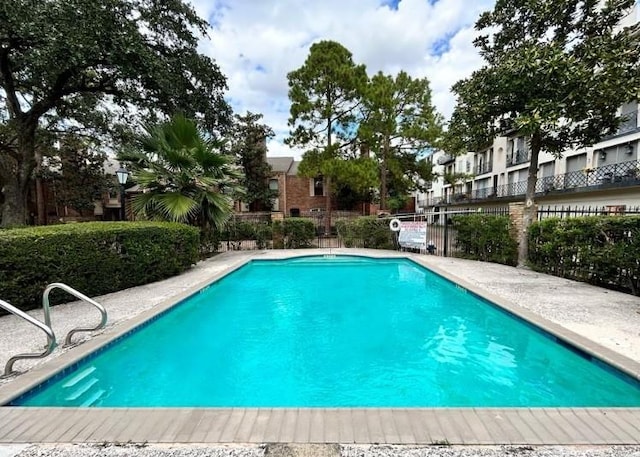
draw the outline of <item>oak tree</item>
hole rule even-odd
[[[534,199],[539,154],[542,149],[558,156],[566,149],[592,145],[606,135],[614,133],[623,118],[617,112],[623,103],[636,99],[640,88],[640,34],[637,25],[622,27],[621,22],[632,10],[636,0],[575,1],[561,0],[497,0],[493,11],[483,13],[476,24],[476,29],[485,32],[474,42],[486,64],[466,79],[458,82],[452,87],[458,98],[451,121],[450,131],[459,136],[458,146],[471,150],[485,145],[507,128],[515,130],[529,138],[531,154],[525,200],[524,230],[519,248],[519,265],[524,263],[528,252],[527,232],[535,213]]]
[[[0,135],[0,180],[3,185],[4,203],[2,213],[2,226],[25,224],[27,193],[36,163],[35,139],[38,128],[78,129],[85,133],[105,134],[112,141],[135,119],[151,120],[176,111],[200,118],[209,129],[223,129],[229,121],[230,109],[222,97],[227,81],[211,58],[198,53],[198,38],[206,33],[208,25],[185,0],[173,0],[160,2],[148,0],[3,0],[0,4],[0,120],[6,135]]]

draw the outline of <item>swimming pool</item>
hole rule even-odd
[[[331,258],[311,257],[280,261],[254,261],[189,298],[158,319],[111,345],[108,349],[79,363],[75,369],[14,401],[17,406],[184,406],[329,407],[382,406],[386,407],[461,406],[640,406],[640,389],[636,381],[557,342],[553,338],[407,259],[375,259],[341,256]]]

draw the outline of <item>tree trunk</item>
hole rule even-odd
[[[42,153],[37,147],[35,153],[35,182],[36,194],[37,216],[37,225],[47,225],[46,210],[46,204],[43,185],[41,176],[42,170]]]
[[[326,175],[324,185],[325,183],[325,194],[326,192],[325,200],[325,224],[324,231],[326,236],[329,236],[331,233],[331,213],[332,209],[331,204],[331,178]]]
[[[531,152],[530,162],[528,170],[527,187],[525,197],[525,203],[521,231],[519,239],[518,258],[518,267],[525,267],[528,260],[528,234],[530,225],[535,221],[537,214],[535,203],[535,190],[537,181],[538,161],[540,150],[540,133],[534,133],[531,138],[530,144]]]
[[[0,227],[10,227],[26,225],[28,220],[28,209],[27,201],[29,186],[35,165],[35,123],[27,121],[17,124],[17,141],[18,145],[16,157],[4,155],[0,158],[4,163],[0,168],[4,184],[4,203],[2,209],[2,219]]]
[[[381,173],[380,206],[380,210],[387,210],[387,159],[390,145],[389,143],[389,139],[385,137],[385,142],[383,148],[381,169]]]
[[[26,195],[27,193],[21,190],[21,186],[16,176],[4,182],[4,196],[5,200],[2,211],[2,227],[9,227],[22,226],[27,224],[27,200]]]
[[[325,236],[330,236],[331,234],[331,180],[330,176],[324,176],[325,194],[325,225],[324,230]],[[327,153],[333,155],[332,146],[332,124],[330,116],[327,120]]]

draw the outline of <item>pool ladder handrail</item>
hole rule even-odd
[[[102,305],[78,291],[63,283],[52,283],[46,287],[43,293],[42,301],[45,319],[45,324],[51,327],[49,295],[52,290],[57,289],[63,290],[73,296],[92,305],[98,309],[101,314],[101,321],[97,326],[89,328],[90,327],[80,327],[72,329],[65,337],[64,346],[70,346],[73,335],[80,332],[90,332],[104,328],[107,322],[107,314],[106,310]]]
[[[14,374],[13,366],[16,361],[24,359],[29,359],[44,358],[52,352],[56,345],[56,338],[51,326],[38,320],[7,302],[3,300],[0,300],[0,307],[34,325],[46,334],[48,342],[43,353],[23,353],[13,356],[7,361],[3,375],[0,378],[5,378]]]

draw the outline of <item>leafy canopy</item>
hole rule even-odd
[[[302,67],[288,74],[289,88],[289,96],[291,103],[289,125],[292,129],[286,141],[288,145],[301,147],[306,149],[298,171],[303,175],[310,176],[322,175],[337,180],[336,184],[346,184],[354,190],[368,188],[375,184],[375,167],[367,158],[351,161],[359,156],[356,151],[357,123],[362,94],[367,82],[367,77],[364,65],[356,65],[353,61],[351,53],[340,44],[332,41],[321,41],[311,46],[309,54]]]
[[[539,152],[545,150],[558,156],[566,149],[588,146],[615,132],[623,118],[618,115],[618,108],[624,103],[637,98],[640,87],[640,32],[638,24],[628,27],[620,26],[621,20],[632,11],[636,0],[587,0],[581,1],[559,0],[497,0],[493,11],[482,14],[476,24],[476,29],[489,31],[474,41],[487,63],[467,79],[454,84],[453,89],[459,98],[452,117],[447,146],[452,153],[484,147],[507,129],[529,137],[531,156],[529,166],[518,261],[523,265],[528,254],[527,230],[534,218],[534,202]]]
[[[22,114],[41,115],[54,112],[62,119],[75,121],[90,126],[99,126],[109,122],[109,118],[119,113],[138,114],[131,111],[132,106],[149,114],[181,112],[202,116],[208,129],[229,122],[230,109],[221,96],[227,82],[218,67],[210,58],[199,53],[197,47],[199,36],[207,32],[207,22],[199,17],[189,4],[180,0],[160,2],[145,0],[51,0],[47,1],[5,0],[0,4],[0,83],[6,94],[1,109],[10,120]],[[92,110],[99,105],[101,110]]]
[[[539,148],[557,154],[570,147],[587,146],[599,140],[604,134],[614,133],[621,120],[617,113],[618,106],[637,98],[640,85],[640,37],[637,26],[618,27],[619,22],[632,10],[635,0],[606,0],[601,7],[598,1],[536,0],[524,2],[516,0],[498,0],[493,11],[484,13],[476,23],[476,29],[489,32],[474,41],[487,63],[470,77],[455,84],[453,88],[459,99],[451,120],[450,136],[459,137],[448,144],[454,153],[464,147],[473,149],[484,146],[508,126],[537,139]]]
[[[3,0],[0,4],[0,142],[0,181],[4,186],[3,226],[25,223],[27,194],[36,162],[35,153],[36,131],[72,131],[104,140],[112,145],[131,139],[131,126],[142,120],[153,122],[175,112],[198,118],[209,131],[224,130],[228,127],[231,111],[223,96],[227,81],[213,60],[197,52],[198,40],[207,30],[207,24],[185,0],[154,1],[148,0]]]
[[[69,207],[80,213],[89,211],[93,214],[94,202],[101,199],[103,193],[107,191],[113,183],[115,176],[106,176],[104,168],[106,154],[98,149],[89,141],[75,135],[66,135],[60,138],[59,149],[50,149],[51,156],[47,157],[47,163],[43,170],[43,175],[51,184],[56,204]]]
[[[421,187],[421,183],[433,180],[432,164],[421,157],[429,150],[437,146],[442,134],[442,119],[432,104],[429,82],[426,78],[415,79],[402,71],[395,76],[385,75],[380,72],[372,77],[366,87],[363,99],[363,119],[359,126],[359,139],[367,144],[374,153],[378,165],[381,178],[380,200],[382,209],[386,209],[386,196],[404,198],[408,192]]]

